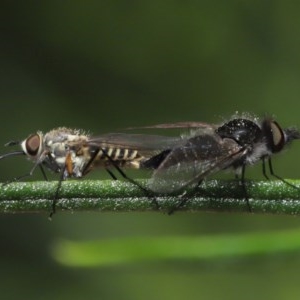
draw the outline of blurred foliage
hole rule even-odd
[[[177,121],[195,121],[218,122],[229,117],[236,111],[248,111],[259,115],[274,114],[282,126],[299,125],[300,67],[300,34],[299,3],[294,1],[192,1],[57,1],[3,1],[0,6],[0,98],[2,110],[0,132],[2,145],[11,139],[22,139],[36,130],[46,131],[59,125],[82,128],[95,134],[119,130],[125,127]],[[70,240],[83,240],[140,236],[201,235],[253,232],[299,228],[299,219],[281,216],[262,216],[223,214],[181,213],[171,217],[161,214],[74,213],[60,215],[52,222],[48,222],[47,215],[2,215],[0,230],[2,246],[0,252],[1,267],[0,278],[1,294],[4,299],[28,298],[33,299],[76,299],[89,298],[130,299],[180,299],[184,298],[227,299],[294,299],[300,295],[297,270],[300,264],[300,257],[298,253],[225,260],[205,263],[181,262],[114,267],[95,270],[68,269],[56,264],[50,256],[51,244],[59,238]],[[296,141],[288,153],[276,158],[275,171],[283,177],[299,177],[298,156],[299,146]],[[1,181],[26,173],[31,166],[22,156],[1,161]],[[246,173],[249,178],[261,178],[260,167]],[[2,152],[10,151],[1,147]],[[37,173],[33,179],[40,178]]]
[[[116,265],[132,263],[175,260],[184,261],[191,261],[234,258],[238,258],[246,256],[257,255],[284,254],[287,252],[299,252],[300,248],[299,229],[287,231],[249,234],[229,235],[191,237],[187,236],[166,236],[153,238],[149,237],[145,238],[141,237],[97,241],[81,242],[59,241],[54,248],[53,255],[56,260],[65,265],[79,267],[94,267],[110,265]]]

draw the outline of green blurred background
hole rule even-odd
[[[1,110],[0,143],[23,138],[37,130],[46,131],[57,126],[67,126],[84,129],[96,134],[115,131],[125,127],[177,121],[196,121],[219,122],[235,113],[247,111],[260,115],[273,114],[282,126],[300,125],[299,115],[300,103],[300,32],[299,3],[292,1],[156,1],[5,1],[0,4],[0,94]],[[50,254],[53,243],[60,239],[83,240],[139,236],[194,235],[274,230],[300,227],[299,218],[242,214],[177,213],[171,217],[158,213],[58,213],[50,223],[45,215],[1,215],[0,220],[0,286],[2,299],[253,299],[293,299],[300,296],[298,269],[300,265],[300,253],[204,262],[171,262],[138,264],[90,269],[67,268],[55,263]],[[298,154],[300,146],[296,141],[287,154],[280,155],[273,160],[276,172],[286,178],[299,177]],[[22,157],[1,161],[0,180],[6,180],[26,172],[32,165]],[[250,178],[262,179],[260,165],[247,173]],[[42,179],[38,171],[33,179]],[[92,177],[98,179],[102,171]],[[1,152],[8,152],[3,146]]]

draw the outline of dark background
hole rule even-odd
[[[36,130],[46,131],[58,126],[81,128],[96,134],[116,131],[126,127],[178,121],[195,121],[218,122],[230,117],[235,111],[274,116],[283,127],[292,125],[299,126],[300,72],[300,34],[299,3],[291,1],[151,1],[5,1],[0,4],[0,99],[1,106],[0,135],[1,145],[12,139],[23,139]],[[230,214],[178,213],[171,217],[156,213],[58,213],[53,222],[49,222],[46,215],[1,215],[0,220],[0,286],[2,299],[81,299],[85,298],[98,299],[233,299],[286,299],[299,297],[298,269],[300,262],[300,254],[209,262],[170,262],[95,269],[69,269],[54,262],[50,255],[52,244],[59,239],[86,240],[111,237],[171,235],[193,235],[274,230],[300,226],[299,218],[279,216],[261,216],[246,214]],[[295,142],[292,148],[273,160],[276,172],[286,178],[299,178],[299,143]],[[24,173],[32,166],[22,157],[1,161],[0,180],[6,180]],[[261,179],[261,167],[257,166],[247,173],[250,178]],[[43,179],[37,171],[33,179]],[[9,150],[3,147],[0,151],[4,153]]]

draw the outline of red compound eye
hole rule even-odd
[[[27,153],[31,156],[36,156],[39,150],[40,146],[40,136],[38,134],[34,134],[30,136],[29,136],[26,141],[25,146],[26,144],[26,149]]]

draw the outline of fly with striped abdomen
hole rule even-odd
[[[94,169],[98,167],[103,167],[115,180],[116,178],[111,169],[115,168],[125,179],[138,186],[146,193],[149,192],[137,182],[130,178],[124,173],[123,168],[132,168],[139,169],[142,163],[165,149],[171,147],[178,142],[178,138],[152,135],[132,134],[115,133],[102,135],[95,137],[90,136],[82,131],[61,127],[44,134],[40,132],[31,135],[21,142],[8,142],[7,146],[21,145],[21,151],[17,151],[1,155],[0,159],[17,155],[25,155],[34,162],[34,165],[28,174],[15,178],[15,182],[27,176],[31,176],[38,166],[41,170],[46,181],[47,178],[44,167],[56,173],[60,173],[61,175],[55,194],[50,217],[55,213],[56,204],[59,194],[62,181],[68,178],[81,178]]]

